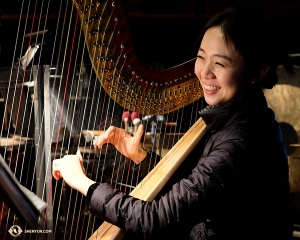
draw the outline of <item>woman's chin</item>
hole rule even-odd
[[[219,103],[220,102],[215,99],[212,99],[208,97],[209,98],[205,97],[205,100],[207,104],[213,106],[214,105],[218,105]]]

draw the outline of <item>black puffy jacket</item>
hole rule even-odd
[[[199,161],[193,168],[188,176],[175,183],[167,193],[151,202],[142,201],[124,194],[107,184],[99,184],[86,200],[92,213],[128,232],[126,239],[133,239],[258,239],[290,239],[292,231],[289,216],[289,188],[287,155],[282,140],[281,132],[272,110],[268,108],[262,90],[248,87],[241,98],[232,100],[219,107],[208,108],[200,113],[207,125],[206,142],[203,152],[199,151]]]

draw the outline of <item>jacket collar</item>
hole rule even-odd
[[[203,110],[199,112],[200,117],[202,117],[207,126],[207,130],[214,132],[221,128],[235,113],[239,113],[244,112],[246,108],[249,114],[257,111],[261,111],[267,108],[267,103],[263,93],[262,89],[248,85],[242,92],[240,96],[236,98],[232,99],[225,103],[221,105],[213,106],[207,105]]]
[[[221,105],[213,106],[208,105],[208,106],[204,108],[200,113],[199,111],[200,116],[203,119],[207,126],[207,130],[212,131],[217,130],[225,124],[225,122],[231,114],[232,110],[234,107],[236,101],[235,99],[231,99],[231,100]]]

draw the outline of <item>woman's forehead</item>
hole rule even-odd
[[[236,56],[240,54],[239,53],[232,42],[228,40],[226,42],[225,36],[220,26],[216,26],[216,27],[209,28],[205,33],[201,42],[200,47],[202,49],[205,51],[205,48],[212,50],[219,54],[224,54]]]

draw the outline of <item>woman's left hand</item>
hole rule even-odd
[[[62,177],[68,185],[72,188],[77,190],[86,195],[88,189],[91,184],[95,183],[95,182],[88,178],[85,174],[85,170],[83,164],[83,160],[81,155],[79,151],[78,151],[76,155],[67,155],[65,156],[61,159],[57,159],[53,160],[53,165],[52,174],[55,179],[58,180]]]

